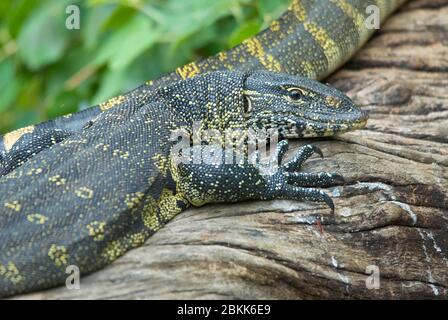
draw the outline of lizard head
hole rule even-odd
[[[277,128],[282,136],[286,138],[316,137],[331,136],[335,134],[364,127],[368,118],[367,114],[354,104],[346,95],[334,88],[329,87],[316,81],[302,77],[262,71],[249,74],[246,79],[244,93],[245,101],[244,112],[250,126],[256,129],[264,129]]]

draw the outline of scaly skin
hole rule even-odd
[[[0,216],[0,297],[65,284],[67,265],[77,265],[83,275],[103,267],[130,249],[141,244],[174,216],[192,204],[197,206],[212,202],[235,202],[244,200],[280,198],[326,202],[333,210],[333,202],[322,190],[307,186],[323,186],[339,181],[341,177],[334,173],[298,173],[301,164],[319,149],[309,145],[302,147],[293,159],[272,172],[265,172],[247,160],[241,163],[177,163],[172,161],[171,152],[176,140],[171,139],[174,130],[186,130],[190,134],[195,123],[200,122],[200,128],[220,130],[233,129],[243,133],[249,130],[278,128],[283,138],[320,137],[363,127],[368,117],[339,91],[306,78],[267,72],[242,73],[238,72],[214,72],[179,81],[153,91],[143,98],[133,100],[104,112],[88,127],[40,153],[9,174],[0,179],[2,212]],[[285,140],[277,146],[280,163],[287,146]]]
[[[321,153],[315,146],[303,146],[289,163],[283,163],[275,173],[267,174],[251,163],[214,165],[196,164],[173,165],[169,154],[173,143],[169,138],[171,131],[179,128],[190,129],[193,121],[200,120],[206,128],[226,129],[268,128],[277,127],[285,138],[325,136],[361,127],[365,124],[366,116],[339,92],[307,79],[275,73],[248,73],[244,71],[260,69],[305,76],[319,80],[333,71],[350,57],[373,33],[364,27],[365,7],[371,4],[380,4],[383,19],[404,1],[378,0],[296,0],[287,11],[266,30],[231,50],[208,59],[179,68],[173,73],[146,84],[123,96],[117,97],[81,113],[22,129],[5,135],[0,143],[0,168],[4,176],[0,178],[0,297],[56,286],[65,283],[65,266],[76,264],[83,275],[103,267],[131,248],[141,244],[174,216],[190,205],[200,205],[211,202],[232,202],[250,199],[267,199],[280,198],[322,201],[333,207],[331,199],[318,189],[314,188],[340,181],[341,177],[335,173],[301,173],[296,171],[313,152]],[[278,152],[281,161],[287,146],[286,142],[280,142]],[[205,73],[213,70],[235,70],[229,73]]]
[[[116,106],[125,104],[130,100],[140,99],[156,88],[183,79],[215,70],[237,70],[241,71],[258,70],[265,70],[303,76],[319,80],[330,74],[345,62],[364,44],[374,31],[366,28],[364,22],[367,16],[366,9],[369,5],[377,5],[380,9],[382,21],[407,0],[293,0],[288,10],[278,19],[272,22],[269,28],[232,49],[201,61],[188,64],[178,68],[173,72],[153,81],[148,82],[130,92],[78,113],[14,131],[0,138],[0,176],[10,172],[36,154],[80,130],[89,121],[94,119],[103,111]]]

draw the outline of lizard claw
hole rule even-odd
[[[324,191],[311,187],[325,187],[346,182],[341,175],[335,173],[319,172],[315,173],[301,172],[296,171],[301,168],[305,161],[309,159],[315,153],[323,157],[321,149],[314,145],[309,144],[301,147],[296,153],[291,160],[282,165],[281,162],[288,149],[288,140],[281,140],[277,146],[277,154],[280,167],[276,174],[269,178],[269,182],[272,192],[270,194],[277,198],[296,200],[305,200],[319,202],[325,202],[334,214],[335,207],[332,199]]]
[[[325,202],[331,210],[332,214],[334,214],[335,208],[333,200],[325,193],[322,190],[314,188],[306,188],[288,185],[285,185],[279,192],[277,197],[285,199],[296,200],[304,200],[316,202]]]
[[[317,187],[325,187],[333,185],[340,184],[345,182],[344,178],[340,175],[336,173],[318,172],[319,173],[297,172],[284,172],[285,175],[289,184],[298,185],[304,187],[312,186]]]
[[[301,147],[297,152],[294,157],[283,166],[285,170],[290,171],[300,169],[305,161],[309,159],[314,153],[315,153],[319,154],[323,159],[323,154],[321,150],[321,149],[314,145],[309,144]]]

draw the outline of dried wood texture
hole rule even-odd
[[[380,31],[348,65],[329,79],[330,83],[346,92],[360,105],[371,112],[371,118],[365,130],[342,135],[332,140],[312,141],[319,145],[327,156],[323,159],[313,158],[305,165],[304,171],[335,171],[344,175],[347,184],[327,189],[337,204],[334,217],[324,205],[289,201],[256,202],[207,206],[189,210],[181,214],[150,239],[143,247],[133,250],[102,271],[82,278],[81,290],[72,291],[62,288],[26,295],[19,298],[160,299],[231,298],[249,299],[266,298],[282,299],[335,298],[448,298],[448,4],[447,0],[417,0],[406,5],[385,24]],[[366,289],[366,268],[374,264],[380,269],[380,289]],[[322,216],[323,233],[313,222],[316,216]],[[296,141],[293,150],[304,141]]]

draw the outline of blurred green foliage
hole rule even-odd
[[[0,0],[0,133],[89,107],[168,72],[185,63],[205,57],[229,48],[263,29],[286,8],[289,0],[95,0],[86,1],[65,0]],[[72,12],[66,13],[67,5],[77,5],[80,10],[80,28],[73,30],[66,29],[66,20]]]

